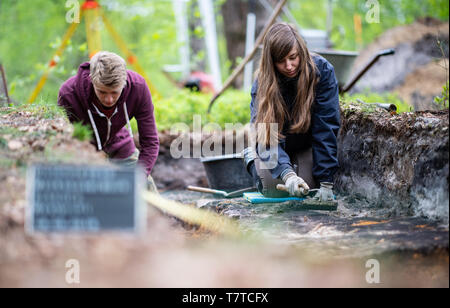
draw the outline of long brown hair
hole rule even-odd
[[[268,145],[283,138],[282,130],[287,120],[292,122],[289,132],[294,133],[304,133],[308,131],[311,121],[311,116],[310,112],[314,99],[314,92],[317,81],[316,74],[316,66],[306,46],[305,42],[293,26],[287,23],[275,23],[269,30],[264,39],[263,50],[259,66],[257,99],[258,103],[258,112],[256,120],[256,124],[264,123],[267,125],[257,125],[258,129],[257,137],[260,144]],[[282,97],[278,83],[276,63],[284,59],[294,47],[297,47],[300,60],[296,99],[291,114],[289,114],[287,106]],[[278,132],[270,132],[270,123],[278,123]]]

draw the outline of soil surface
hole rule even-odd
[[[172,217],[149,205],[146,231],[140,235],[106,233],[89,235],[28,234],[24,232],[25,210],[27,204],[25,179],[27,166],[35,162],[108,164],[104,156],[88,143],[72,139],[72,127],[63,118],[49,119],[26,112],[0,109],[0,287],[314,287],[382,287],[403,286],[428,287],[433,286],[448,287],[448,224],[420,217],[383,215],[367,200],[344,194],[338,196],[339,206],[337,212],[299,211],[296,204],[254,206],[241,199],[217,199],[210,195],[171,189],[172,179],[180,179],[179,187],[190,183],[205,184],[205,177],[201,171],[201,163],[196,159],[180,161],[184,166],[179,167],[162,154],[157,164],[168,164],[160,175],[155,169],[154,179],[165,179],[166,183],[158,180],[162,196],[194,208],[212,211],[237,222],[244,235],[240,238],[230,238]],[[381,267],[379,284],[369,284],[366,279],[368,259],[377,259]],[[80,267],[80,284],[67,284],[67,260],[78,260]]]
[[[172,191],[163,193],[165,197],[213,211],[237,220],[243,230],[260,234],[270,241],[292,245],[306,249],[319,258],[331,257],[336,258],[360,258],[402,251],[408,251],[428,253],[438,249],[445,250],[448,246],[448,225],[441,222],[434,222],[424,218],[408,216],[393,215],[381,212],[366,200],[359,200],[351,196],[337,195],[339,205],[336,211],[303,210],[300,202],[269,203],[265,204],[251,204],[243,198],[223,199],[215,198],[210,195],[193,192],[187,193],[183,191]]]

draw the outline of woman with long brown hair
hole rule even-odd
[[[338,86],[333,66],[321,56],[309,52],[303,39],[292,25],[285,23],[276,23],[269,30],[264,40],[264,44],[257,77],[251,92],[251,123],[255,124],[257,147],[244,149],[244,161],[248,172],[252,175],[259,190],[267,197],[278,197],[286,194],[276,189],[276,184],[284,184],[291,196],[301,196],[307,193],[310,188],[320,187],[318,196],[323,200],[332,198],[333,177],[338,167],[337,154],[337,138],[340,122]],[[273,164],[268,163],[268,157],[276,159]],[[267,155],[275,150],[276,155]],[[274,130],[272,123],[279,126]]]

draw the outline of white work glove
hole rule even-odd
[[[332,190],[333,188],[333,183],[329,182],[321,182],[320,184],[320,188],[319,190],[314,197],[316,199],[323,202],[324,201],[330,201],[334,200],[334,195]]]
[[[288,191],[291,196],[301,197],[308,194],[309,190],[309,188],[306,182],[294,172],[292,171],[283,176],[282,180],[283,180]]]

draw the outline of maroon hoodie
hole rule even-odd
[[[90,63],[86,62],[80,65],[77,75],[70,78],[61,86],[58,98],[58,105],[64,107],[71,122],[81,122],[85,125],[91,126],[94,132],[95,139],[93,142],[99,150],[104,150],[110,158],[123,159],[132,155],[135,149],[129,119],[136,118],[138,124],[139,138],[141,149],[138,163],[143,166],[149,175],[157,159],[159,148],[159,142],[155,120],[153,113],[154,109],[150,92],[144,78],[132,71],[127,70],[127,82],[115,106],[115,111],[109,119],[93,104],[95,94],[90,77]]]

